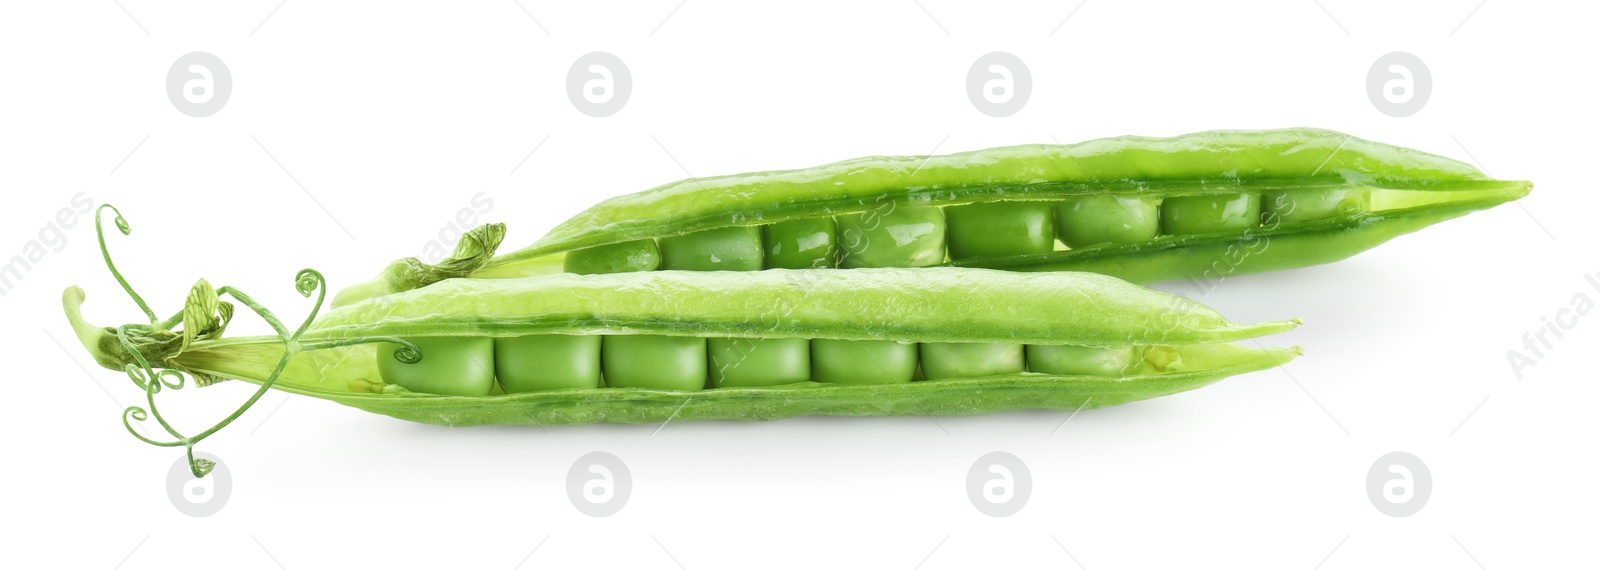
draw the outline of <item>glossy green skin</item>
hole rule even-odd
[[[1430,205],[1389,213],[1375,213],[1253,230],[1237,237],[1193,236],[1165,236],[1149,242],[1119,246],[1105,245],[1041,255],[984,260],[959,264],[965,266],[1029,272],[1085,271],[1109,275],[1135,283],[1178,281],[1195,288],[1186,292],[1203,294],[1227,278],[1252,273],[1317,265],[1340,260],[1407,233],[1502,202],[1498,197],[1481,201]]]
[[[501,387],[506,393],[517,393],[556,389],[601,387],[601,337],[590,335],[530,335],[517,337],[494,338],[494,368]]]
[[[708,368],[706,339],[692,337],[645,335],[608,335],[603,338],[601,353],[602,363],[606,385],[612,387],[683,391],[697,391],[705,388]]]
[[[753,421],[812,415],[859,416],[931,415],[936,416],[965,416],[1019,410],[1077,410],[1104,407],[1196,389],[1234,375],[1272,368],[1297,357],[1300,351],[1288,348],[1258,349],[1222,344],[1189,349],[1219,352],[1211,366],[1166,373],[1148,373],[1118,378],[1069,375],[1019,374],[966,379],[936,380],[888,384],[821,384],[812,382],[763,387],[684,391],[615,388],[547,391],[486,397],[455,397],[405,392],[361,392],[343,389],[343,378],[320,378],[308,362],[293,365],[274,387],[287,392],[327,399],[363,410],[410,421],[451,426],[507,424],[530,425],[574,425],[600,423],[660,423],[668,421],[730,420]],[[189,353],[184,363],[196,370],[258,382],[277,362],[270,345],[233,346]]]
[[[1118,377],[1130,375],[1139,371],[1139,350],[1132,347],[1105,348],[1063,345],[1030,345],[1026,351],[1028,370],[1042,373],[1064,375],[1082,375],[1106,377]]]
[[[1298,355],[1298,349],[1263,349],[1231,343],[1293,328],[1295,322],[1237,324],[1194,302],[1099,275],[1080,273],[1025,273],[931,268],[737,272],[658,272],[593,275],[557,274],[518,279],[449,279],[424,288],[337,308],[316,320],[301,341],[314,343],[392,335],[406,337],[448,336],[511,337],[543,333],[608,335],[606,340],[643,335],[725,337],[1091,345],[1096,346],[1170,345],[1183,353],[1181,369],[1153,371],[1111,381],[1089,377],[1033,374],[882,384],[826,384],[811,382],[752,388],[699,389],[599,388],[471,397],[423,394],[380,382],[378,351],[371,345],[354,345],[296,354],[273,387],[411,420],[447,425],[476,425],[488,423],[553,424],[711,419],[765,419],[811,414],[870,415],[985,413],[1013,409],[1077,409],[1151,397],[1197,387],[1233,374],[1273,367]],[[275,336],[201,341],[173,361],[196,371],[260,382],[269,375],[283,353]],[[641,357],[636,347],[610,347],[657,370],[667,359]],[[818,342],[813,342],[813,364],[819,359]]]
[[[1292,223],[1322,220],[1348,215],[1356,215],[1369,210],[1369,193],[1366,189],[1352,188],[1331,188],[1315,190],[1288,191],[1276,190],[1263,192],[1261,198],[1261,219],[1263,224],[1270,227],[1278,223]]]
[[[918,365],[918,344],[892,341],[861,341],[826,339],[811,340],[814,377],[816,381],[828,384],[861,385],[894,384],[911,382]]]
[[[830,268],[836,266],[839,254],[836,237],[836,224],[832,217],[793,220],[762,226],[762,238],[765,251],[765,269],[791,269]]]
[[[715,388],[768,386],[810,381],[811,377],[811,353],[809,340],[793,338],[763,339],[741,338],[709,338],[708,346],[711,386]]]
[[[398,345],[385,343],[378,349],[375,361],[380,375],[388,382],[415,392],[443,395],[466,396],[486,396],[492,392],[495,382],[494,342],[492,338],[469,336],[428,336],[405,338],[417,345],[424,352],[421,361],[411,364],[403,363],[392,357]]]
[[[1239,232],[1257,227],[1260,219],[1260,196],[1252,193],[1169,197],[1164,200],[1161,207],[1161,223],[1163,233],[1177,235],[1200,234],[1220,232]]]
[[[1124,244],[1144,242],[1155,238],[1160,232],[1160,199],[1103,195],[1094,195],[1069,198],[1054,208],[1057,237],[1069,247],[1078,248],[1102,244]]]
[[[949,255],[952,260],[976,257],[1000,257],[1042,253],[1054,250],[1055,232],[1051,204],[1040,202],[1015,202],[1011,203],[992,203],[950,207],[945,209]]]
[[[1521,197],[1531,190],[1530,182],[1493,180],[1469,165],[1453,160],[1314,128],[1265,131],[1213,131],[1168,138],[1123,137],[1066,145],[1026,145],[931,157],[871,157],[800,170],[744,174],[683,181],[636,194],[610,199],[566,221],[533,246],[492,259],[482,276],[530,275],[546,270],[540,259],[583,246],[713,228],[832,216],[845,217],[904,205],[947,206],[1018,199],[1058,202],[1081,196],[1108,195],[1156,200],[1201,192],[1230,194],[1375,188],[1408,191],[1409,196],[1385,202],[1385,211],[1345,214],[1334,220],[1348,222],[1337,228],[1309,223],[1274,229],[1283,237],[1311,233],[1320,245],[1306,255],[1256,255],[1240,260],[1223,260],[1230,249],[1257,239],[1260,228],[1195,235],[1168,235],[1134,245],[1124,240],[1036,255],[955,260],[954,265],[1032,271],[1069,269],[1103,272],[1139,282],[1191,279],[1226,263],[1231,275],[1306,266],[1344,258],[1421,227]],[[1101,241],[1092,229],[1081,241],[1063,235],[1063,243]],[[1083,223],[1064,223],[1062,228],[1085,227]],[[1393,222],[1394,227],[1368,228]]]
[[[841,268],[924,267],[942,264],[945,259],[945,220],[940,208],[901,206],[836,217],[841,258]]]
[[[924,375],[930,380],[989,376],[1021,373],[1024,369],[1023,345],[1012,343],[927,343],[922,346],[922,367]]]
[[[658,270],[661,265],[661,257],[655,239],[644,239],[597,246],[566,253],[563,262],[563,270],[570,273],[587,274],[599,274]]]
[[[749,271],[763,269],[763,258],[760,233],[756,227],[730,227],[661,238],[659,242],[662,257],[661,268],[667,270],[713,271],[718,270]]]
[[[1101,275],[1086,273],[1027,273],[941,268],[917,269],[835,269],[716,272],[665,271],[596,275],[553,274],[519,279],[452,279],[421,289],[335,309],[317,320],[305,336],[315,340],[369,337],[437,335],[512,336],[550,332],[565,334],[648,334],[703,337],[818,338],[920,342],[1002,342],[1104,346],[1230,342],[1294,328],[1294,322],[1241,325],[1196,302]]]
[[[1025,196],[1033,200],[1089,194],[1160,196],[1173,190],[1226,192],[1233,188],[1342,186],[1354,181],[1377,187],[1450,190],[1451,182],[1493,180],[1463,162],[1324,130],[1303,128],[1253,131],[1208,131],[1166,138],[1128,136],[1064,145],[1022,145],[938,156],[868,157],[805,169],[731,175],[680,181],[635,194],[611,198],[559,225],[532,247],[501,257],[500,262],[531,258],[591,245],[713,228],[817,217],[819,212],[841,213],[867,211],[909,200],[925,205],[952,205]],[[1495,190],[1527,186],[1519,183],[1497,186]]]

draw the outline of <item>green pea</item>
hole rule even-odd
[[[380,376],[386,383],[398,385],[413,392],[442,395],[467,396],[487,396],[494,387],[495,366],[493,341],[490,337],[437,336],[404,339],[416,344],[423,354],[420,361],[408,364],[395,359],[394,353],[401,346],[389,343],[380,344],[377,350],[377,364]]]
[[[835,235],[836,225],[832,217],[820,217],[779,222],[762,227],[762,237],[765,250],[765,268],[801,269],[834,267],[838,255]]]
[[[1092,195],[1069,198],[1055,208],[1057,236],[1069,247],[1078,248],[1107,243],[1119,245],[1147,241],[1159,236],[1161,203],[1160,198],[1142,198],[1105,195]]]
[[[945,218],[939,207],[890,206],[836,217],[841,254],[840,267],[849,268],[876,267],[922,267],[942,264],[945,259]]]
[[[708,344],[712,388],[767,386],[809,381],[811,374],[811,353],[809,340],[797,338],[762,339],[742,338],[710,338]]]
[[[1256,193],[1168,197],[1162,203],[1161,222],[1164,234],[1187,235],[1249,229],[1257,226],[1260,219],[1260,198]]]
[[[701,390],[705,388],[707,375],[707,358],[706,339],[694,337],[643,335],[606,335],[603,340],[601,353],[605,383],[611,387],[685,391]]]
[[[713,271],[717,270],[749,271],[762,269],[763,261],[760,232],[754,227],[729,227],[660,238],[662,259],[661,268],[667,270]]]
[[[1369,208],[1369,193],[1366,188],[1352,187],[1340,187],[1312,190],[1271,190],[1263,192],[1261,202],[1262,224],[1274,224],[1273,218],[1286,223],[1312,221],[1331,218],[1341,215],[1365,211]]]
[[[1136,347],[1103,348],[1067,345],[1029,345],[1026,350],[1028,368],[1031,372],[1060,375],[1082,375],[1104,377],[1119,377],[1137,373],[1140,356]]]
[[[861,341],[826,339],[816,339],[811,342],[813,379],[818,382],[842,384],[897,384],[910,382],[918,364],[918,345],[914,343],[902,343],[894,341]]]
[[[929,380],[988,376],[1023,372],[1023,345],[1012,343],[923,343],[921,349],[921,360],[923,372]]]
[[[660,267],[661,257],[654,239],[641,239],[587,248],[568,252],[563,262],[565,272],[583,274],[601,274],[656,270]]]
[[[1007,203],[988,203],[949,207],[945,209],[949,255],[952,260],[974,257],[1002,257],[1050,252],[1054,249],[1054,226],[1049,204],[1041,202],[1011,202]]]
[[[601,337],[590,335],[572,335],[543,334],[515,337],[496,338],[494,344],[495,371],[502,389],[509,393],[516,393],[569,388],[595,388],[601,385],[601,369],[600,365]]]

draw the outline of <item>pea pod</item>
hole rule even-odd
[[[1142,283],[1187,279],[1205,279],[1318,264],[1340,260],[1417,229],[1527,195],[1530,182],[1494,180],[1466,163],[1325,130],[1288,129],[1261,131],[1212,131],[1167,138],[1121,137],[1067,145],[1026,145],[931,157],[868,157],[800,170],[764,172],[686,180],[604,201],[559,225],[532,246],[492,258],[480,250],[471,277],[512,277],[563,271],[600,272],[670,269],[747,269],[781,267],[917,267],[942,264],[1024,271],[1091,271]],[[719,264],[685,259],[674,266],[655,254],[657,245],[725,261]],[[377,279],[402,289],[425,285],[394,267]],[[336,306],[371,296],[354,290],[336,301]]]
[[[1232,343],[1292,329],[1299,321],[1241,324],[1187,299],[1088,272],[1022,273],[963,268],[779,269],[749,273],[665,271],[585,275],[562,273],[511,279],[452,279],[339,307],[292,329],[240,290],[198,282],[178,315],[159,321],[112,265],[111,270],[148,316],[150,323],[96,328],[81,315],[85,292],[75,287],[64,292],[63,306],[80,340],[100,365],[127,372],[149,401],[123,414],[130,433],[152,444],[190,448],[233,420],[271,387],[399,418],[442,425],[631,423],[705,419],[762,420],[802,415],[969,415],[1020,409],[1076,409],[1112,405],[1197,388],[1235,374],[1275,367],[1299,355],[1299,348],[1266,348]],[[156,412],[155,393],[184,387],[185,373],[204,386],[229,378],[260,384],[254,396],[223,422],[195,436],[182,436]],[[224,337],[233,309],[229,297],[265,319],[278,334],[252,337]],[[297,276],[296,287],[320,306],[325,289],[320,273],[306,269]],[[174,439],[164,441],[141,435],[132,425],[153,417]],[[717,363],[741,365],[746,357],[760,364],[741,372]]]

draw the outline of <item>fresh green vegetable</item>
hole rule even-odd
[[[1366,211],[1371,207],[1368,201],[1369,193],[1366,188],[1328,188],[1326,189],[1293,192],[1281,190],[1273,190],[1264,192],[1260,201],[1263,223],[1273,225],[1273,216],[1284,222],[1305,222],[1356,214]]]
[[[1161,215],[1162,232],[1169,235],[1203,234],[1219,232],[1236,233],[1257,227],[1260,220],[1260,195],[1252,193],[1169,197],[1163,201]]]
[[[509,393],[517,393],[566,388],[597,388],[601,386],[601,337],[581,335],[561,335],[544,334],[512,337],[499,337],[494,339],[494,361],[493,370],[503,391]],[[380,366],[390,359],[380,358]],[[439,374],[450,374],[449,370],[441,370]]]
[[[1026,357],[1029,370],[1050,374],[1118,377],[1138,372],[1143,350],[1137,347],[1125,347],[1109,348],[1063,345],[1033,345],[1027,347]]]
[[[763,256],[760,231],[752,227],[728,227],[663,238],[660,241],[661,269],[703,271],[724,270],[749,271],[763,269]]]
[[[1139,243],[1155,239],[1160,233],[1161,199],[1151,198],[1104,195],[1087,195],[1067,198],[1055,208],[1057,238],[1069,248],[1081,248],[1104,244],[1117,245]]]
[[[486,396],[492,391],[496,380],[496,361],[501,358],[495,350],[497,343],[495,338],[472,336],[430,336],[409,338],[411,345],[380,345],[379,354],[385,356],[377,359],[379,375],[387,382],[417,392],[461,396]],[[408,364],[397,358],[395,353],[414,348],[422,351],[426,356],[426,361]]]
[[[762,226],[762,238],[765,249],[765,269],[835,268],[839,255],[836,238],[836,224],[831,216],[819,218],[791,220]]]
[[[639,335],[606,335],[602,344],[602,367],[607,385],[618,388],[638,388],[677,391],[697,391],[706,388],[708,370],[706,339],[687,336]],[[379,360],[388,360],[380,355]]]
[[[1000,202],[975,204],[945,208],[949,257],[953,259],[996,257],[1047,253],[1053,250],[1055,237],[1054,222],[1050,204],[1038,202]]]
[[[712,388],[767,386],[803,382],[811,380],[811,342],[806,339],[794,338],[709,338],[708,343],[708,360],[711,370]]]
[[[855,385],[900,384],[912,382],[918,363],[918,347],[916,343],[894,340],[851,340],[819,338],[812,341],[814,380],[826,384]]]
[[[648,239],[615,243],[567,253],[563,260],[563,269],[568,272],[583,274],[594,274],[645,271],[653,271],[661,268],[662,258],[656,241]]]
[[[1495,180],[1463,162],[1324,130],[1290,129],[1263,131],[1212,131],[1167,138],[1123,137],[1066,145],[1027,145],[929,157],[868,157],[811,168],[686,180],[605,201],[565,221],[532,246],[490,259],[486,253],[469,275],[479,278],[519,277],[561,271],[563,255],[601,256],[591,249],[621,242],[659,240],[736,227],[762,228],[766,262],[740,261],[744,267],[918,267],[943,264],[1025,271],[1092,271],[1140,283],[1215,277],[1220,265],[1228,276],[1306,266],[1343,259],[1405,233],[1524,196],[1533,188],[1530,182]],[[386,286],[341,293],[335,307],[388,291],[426,285],[428,275],[393,267],[375,280]],[[813,239],[814,246],[796,246],[799,234],[814,236],[829,216],[836,219],[837,258],[826,258],[828,238]],[[1052,207],[1057,242],[1037,233],[1044,222],[1032,203]],[[746,240],[727,256],[744,260],[753,244]],[[412,287],[391,287],[414,276],[425,278]]]
[[[924,375],[930,380],[1012,374],[1024,372],[1023,345],[1015,343],[986,343],[924,343],[921,352]]]
[[[898,267],[925,267],[941,264],[945,258],[945,219],[939,208],[892,205],[884,209],[845,215],[837,217],[841,255],[839,266],[846,268]]]
[[[1195,302],[1092,273],[1020,273],[958,268],[807,269],[748,272],[660,271],[587,275],[562,273],[514,279],[446,279],[421,288],[341,306],[292,330],[238,289],[197,283],[179,314],[159,321],[109,261],[108,265],[150,321],[110,328],[92,326],[81,315],[84,293],[74,286],[63,294],[64,309],[80,340],[102,366],[127,372],[147,394],[147,405],[128,408],[123,421],[137,438],[161,446],[192,447],[243,413],[270,387],[404,419],[445,425],[622,423],[712,419],[760,420],[803,415],[978,414],[1020,409],[1073,409],[1111,405],[1193,389],[1235,374],[1273,367],[1299,355],[1299,348],[1259,348],[1232,343],[1296,327],[1297,321],[1240,325]],[[184,387],[186,373],[205,386],[230,377],[261,385],[249,401],[217,425],[194,436],[182,436],[156,410],[155,393]],[[224,338],[234,310],[222,297],[232,297],[271,324],[276,335]],[[1097,350],[1141,355],[1115,370],[1091,365],[1071,369],[1074,361],[1097,362]],[[1058,356],[1046,367],[1024,354],[1062,345],[1084,348],[1091,356]],[[322,275],[306,269],[296,279],[297,290],[322,304]],[[154,418],[172,439],[143,437],[132,425]],[[202,461],[190,462],[197,476],[210,468]],[[925,380],[912,379],[920,363]]]

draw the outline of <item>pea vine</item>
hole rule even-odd
[[[149,324],[129,324],[104,331],[113,334],[124,354],[103,355],[122,364],[122,370],[146,395],[146,406],[130,406],[123,411],[122,422],[129,433],[143,442],[160,447],[184,447],[192,474],[202,478],[214,469],[214,462],[194,456],[194,446],[233,422],[258,401],[277,381],[296,353],[378,342],[397,343],[396,359],[408,363],[420,362],[422,356],[420,348],[412,342],[395,337],[379,336],[301,342],[302,337],[323,306],[327,290],[324,275],[313,269],[301,269],[295,277],[295,289],[305,298],[316,294],[313,307],[297,329],[290,331],[276,315],[247,294],[231,286],[215,288],[204,279],[198,280],[190,290],[183,310],[165,320],[160,320],[145,301],[132,287],[111,259],[104,234],[101,214],[108,209],[115,214],[114,223],[120,234],[131,235],[131,227],[118,208],[104,203],[95,213],[95,230],[105,264],[123,289],[149,319]],[[163,390],[182,390],[186,384],[186,377],[192,377],[196,386],[210,386],[227,378],[191,369],[177,362],[177,357],[198,343],[221,338],[236,311],[233,302],[221,300],[224,295],[242,304],[269,324],[285,349],[271,374],[259,383],[258,389],[234,411],[206,430],[186,436],[171,425],[158,409],[155,396]],[[140,433],[134,426],[152,418],[173,439],[167,440],[154,439]]]

